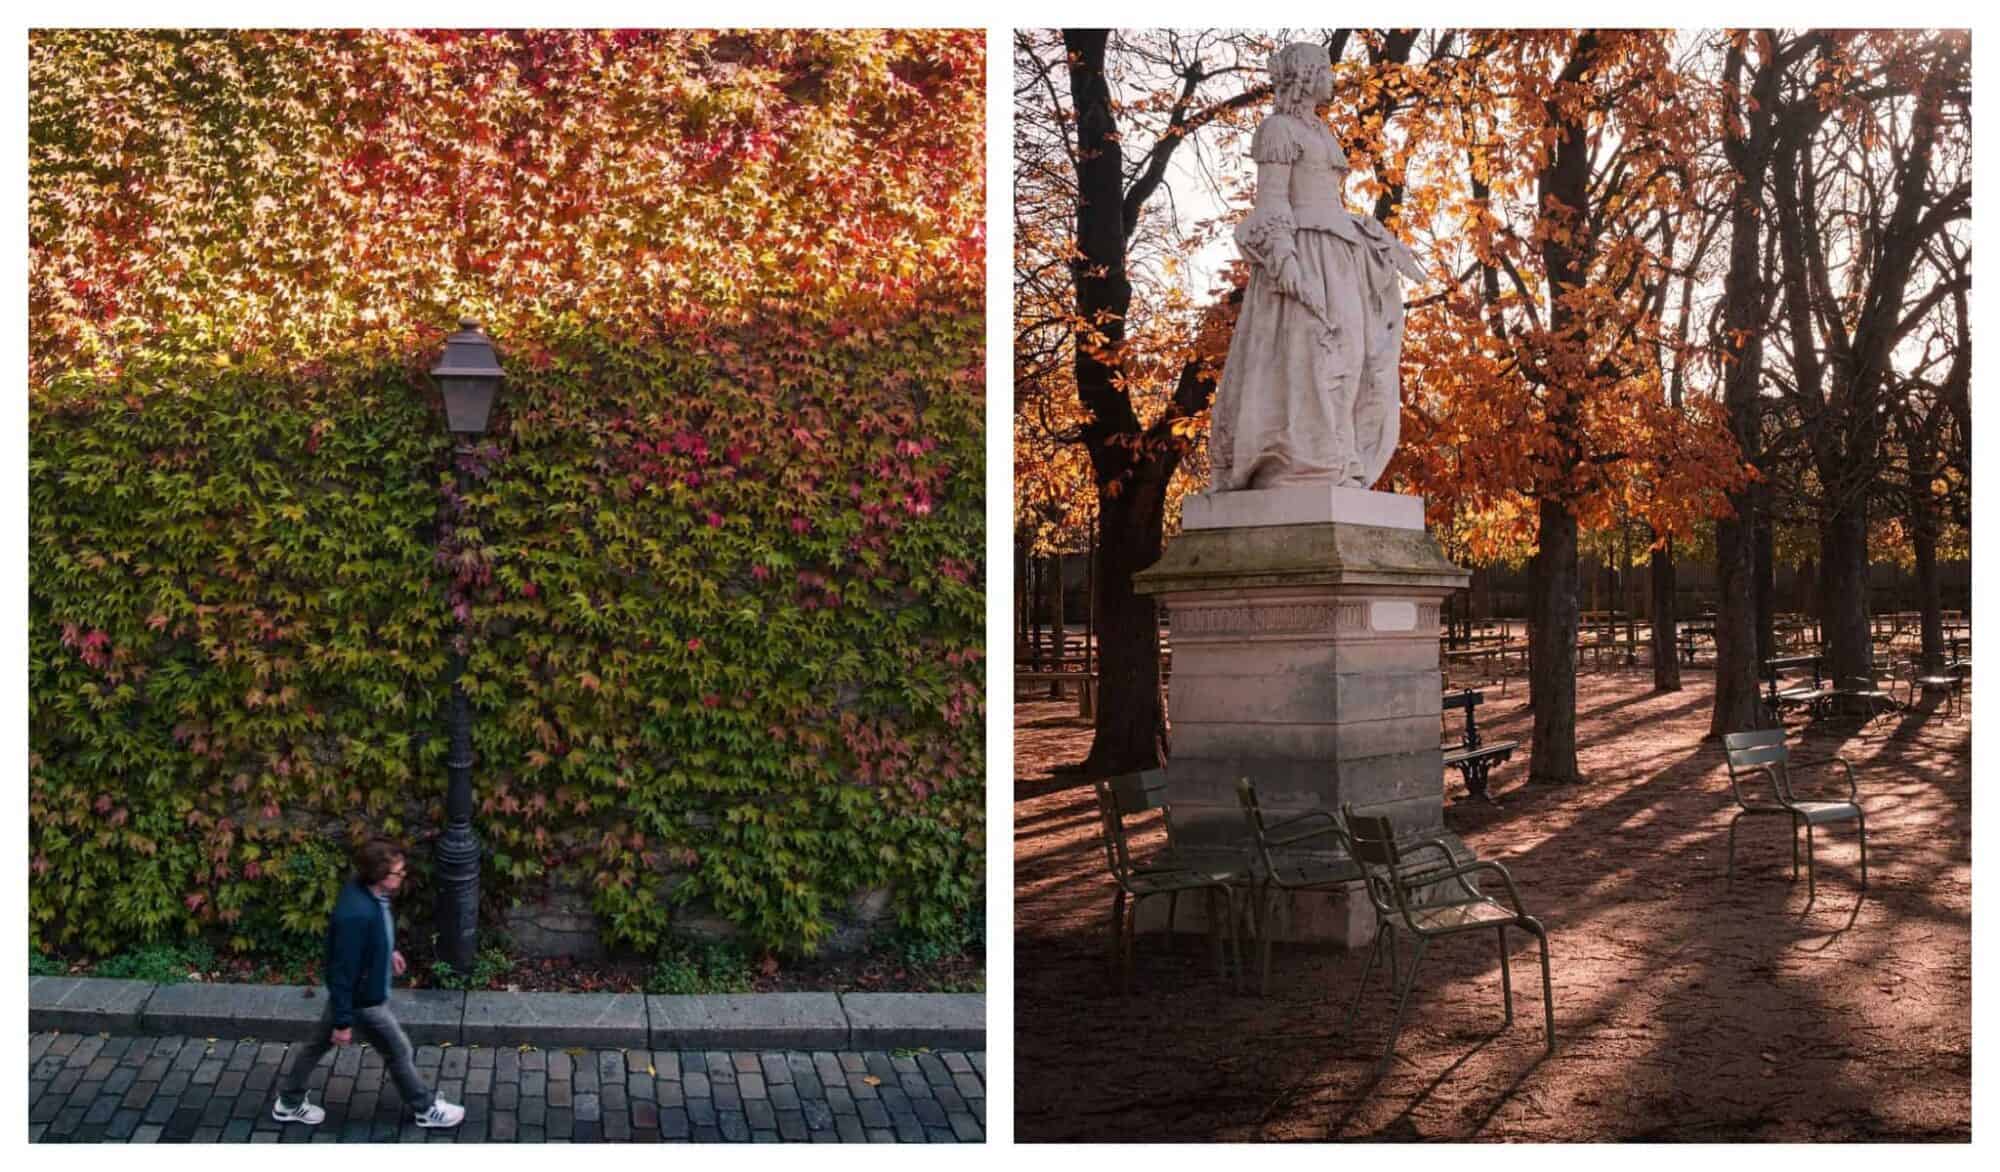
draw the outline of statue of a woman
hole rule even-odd
[[[1320,483],[1371,489],[1394,452],[1399,430],[1399,364],[1403,322],[1401,273],[1420,281],[1425,275],[1411,252],[1371,217],[1348,213],[1342,195],[1349,164],[1337,140],[1314,110],[1333,93],[1329,57],[1323,46],[1295,42],[1270,58],[1276,108],[1255,131],[1251,154],[1258,167],[1255,206],[1234,234],[1252,269],[1213,407],[1210,446],[1212,492]]]

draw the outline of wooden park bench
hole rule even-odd
[[[1696,638],[1706,638],[1713,647],[1716,634],[1714,622],[1706,623],[1689,623],[1682,626],[1677,636],[1681,661],[1684,665],[1692,666],[1696,659]]]
[[[1457,741],[1442,746],[1444,767],[1459,769],[1470,795],[1491,802],[1488,792],[1488,778],[1492,768],[1510,758],[1513,751],[1519,747],[1519,741],[1483,742],[1476,724],[1475,708],[1483,701],[1483,692],[1468,689],[1444,694],[1441,711],[1447,712],[1460,709],[1464,711],[1463,734]]]
[[[1487,643],[1479,646],[1447,650],[1442,653],[1448,674],[1453,665],[1467,664],[1477,661],[1483,665],[1483,677],[1495,680],[1500,684],[1501,694],[1505,696],[1509,669],[1516,660],[1522,671],[1526,671],[1527,651],[1525,644]]]
[[[1585,654],[1589,655],[1593,669],[1602,670],[1604,655],[1608,652],[1612,654],[1615,667],[1618,656],[1622,653],[1627,664],[1635,663],[1639,646],[1650,644],[1650,633],[1646,631],[1637,631],[1630,640],[1615,631],[1607,632],[1600,631],[1587,637],[1580,638],[1577,646],[1579,666]]]

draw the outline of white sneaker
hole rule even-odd
[[[318,1125],[325,1119],[324,1109],[311,1103],[308,1092],[301,1096],[300,1104],[293,1106],[286,1106],[282,1093],[276,1098],[272,1111],[273,1118],[282,1122],[295,1122],[307,1125]]]
[[[458,1126],[464,1118],[466,1109],[437,1097],[427,1111],[416,1114],[415,1121],[418,1126],[430,1128],[449,1128]]]

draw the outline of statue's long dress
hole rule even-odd
[[[1211,427],[1211,492],[1312,483],[1371,488],[1394,452],[1399,428],[1399,360],[1404,320],[1399,270],[1421,280],[1415,258],[1374,219],[1350,214],[1341,201],[1340,178],[1346,160],[1330,131],[1320,123],[1278,113],[1259,126],[1251,150],[1259,169],[1256,206],[1237,231],[1237,241],[1253,264],[1213,408]],[[1286,253],[1296,256],[1304,282],[1323,291],[1325,316],[1279,291],[1276,274]]]

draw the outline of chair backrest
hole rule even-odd
[[[1784,764],[1788,759],[1788,750],[1785,744],[1784,729],[1767,729],[1726,734],[1724,739],[1726,756],[1731,771],[1748,770],[1771,764]]]
[[[1787,769],[1789,755],[1783,728],[1725,734],[1724,741],[1726,761],[1733,786],[1738,786],[1742,780],[1762,769],[1769,769],[1782,800],[1789,796]],[[1739,803],[1743,801],[1740,787],[1737,791]]]
[[[1237,791],[1247,827],[1260,863],[1268,873],[1272,866],[1263,811],[1253,782],[1247,778],[1240,778],[1237,784]]]
[[[1124,814],[1129,815],[1167,807],[1167,778],[1164,768],[1118,775],[1109,779]]]
[[[1266,820],[1254,783],[1247,778],[1239,778],[1237,790],[1246,828],[1257,860],[1269,874],[1275,865],[1271,852],[1271,847]],[[1331,832],[1337,846],[1342,840],[1336,823],[1319,832],[1325,833]]]
[[[1358,814],[1352,805],[1344,805],[1342,813],[1354,858],[1365,867],[1378,867],[1393,870],[1400,862],[1392,821],[1387,816]]]
[[[1342,817],[1353,856],[1362,867],[1370,900],[1379,915],[1394,914],[1403,901],[1403,893],[1399,890],[1398,875],[1401,857],[1396,841],[1393,822],[1387,816],[1359,814],[1351,804],[1342,804]]]
[[[1107,865],[1114,878],[1123,886],[1131,868],[1130,857],[1124,831],[1123,816],[1117,791],[1111,782],[1099,779],[1094,784],[1100,815],[1103,843],[1107,858]]]

